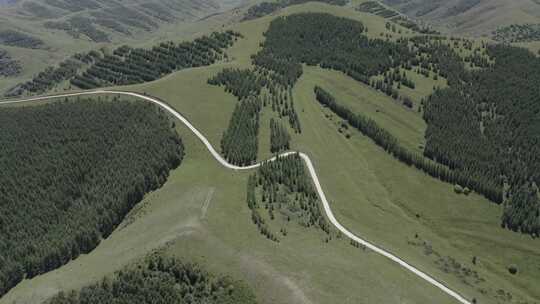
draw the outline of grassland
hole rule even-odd
[[[501,303],[538,302],[540,294],[536,284],[540,279],[540,247],[537,240],[499,228],[500,207],[475,194],[467,196],[454,194],[452,187],[400,163],[358,132],[350,130],[350,140],[338,133],[338,120],[314,100],[313,87],[317,84],[332,92],[339,101],[371,117],[410,147],[416,149],[422,144],[425,124],[417,112],[408,110],[385,96],[338,73],[307,67],[305,73],[295,88],[294,95],[303,131],[301,135],[293,135],[292,147],[307,153],[313,159],[324,190],[339,221],[355,233],[391,251],[470,298],[476,298],[479,303]],[[204,263],[212,271],[229,273],[248,282],[262,303],[454,303],[450,298],[383,258],[349,245],[344,239],[324,243],[319,232],[291,225],[288,236],[278,245],[263,238],[251,222],[249,210],[245,201],[246,182],[249,172],[239,173],[221,168],[194,136],[178,124],[186,149],[186,157],[181,167],[173,173],[163,188],[147,196],[119,228],[94,251],[57,270],[22,283],[0,301],[36,302],[59,290],[68,290],[95,281],[154,250]],[[225,67],[249,67],[249,55],[257,51],[271,16],[232,26],[245,36],[230,51],[232,61],[209,67],[182,71],[155,82],[121,89],[144,92],[164,99],[181,112],[217,146],[230,117],[236,99],[219,88],[207,85],[205,80]],[[312,3],[286,8],[280,15],[303,11],[326,12],[361,20],[369,27],[369,35],[377,37],[386,32],[382,18],[341,8]],[[262,122],[261,143],[268,140],[268,124]],[[511,276],[506,269],[509,264],[518,264],[519,273]],[[464,272],[463,268],[476,271],[481,282]],[[269,148],[262,146],[259,159],[269,156]],[[458,269],[448,256],[460,264]],[[471,262],[475,255],[477,259],[476,266]]]

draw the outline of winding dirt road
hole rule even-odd
[[[322,203],[327,217],[334,226],[345,235],[356,242],[389,259],[431,284],[450,296],[456,299],[459,303],[466,304],[473,304],[456,292],[452,290],[442,283],[393,254],[363,239],[346,229],[335,217],[331,209],[328,201],[322,188],[312,162],[308,155],[300,152],[285,152],[279,156],[285,156],[298,153],[305,162]],[[166,103],[154,97],[132,92],[107,90],[97,90],[84,92],[63,94],[0,102],[0,105],[5,104],[11,104],[45,100],[53,98],[57,98],[72,97],[88,95],[112,94],[135,97],[154,103],[166,110],[177,118],[198,137],[217,161],[222,165],[227,168],[235,170],[249,170],[257,168],[263,163],[269,161],[274,161],[276,157],[267,160],[253,165],[242,167],[236,166],[227,162],[215,149],[204,135],[196,128],[182,115]]]

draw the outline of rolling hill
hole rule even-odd
[[[536,23],[540,23],[540,2],[533,0],[453,0],[449,1],[431,0],[383,0],[384,3],[413,18],[423,20],[438,26],[452,34],[463,34],[477,36],[485,36],[490,37],[493,31],[498,28],[514,24]]]
[[[28,21],[32,21],[33,25],[40,25],[48,29],[66,33],[73,38],[81,38],[95,42],[110,42],[116,36],[132,36],[141,31],[156,31],[162,24],[180,21],[192,21],[233,8],[242,3],[241,1],[215,1],[211,0],[205,1],[176,0],[164,1],[114,1],[86,0],[80,1],[58,0],[36,1],[24,0],[5,4],[0,16],[11,21],[16,26],[18,21],[26,21],[21,25],[21,30],[30,29]]]
[[[140,98],[120,98],[117,93],[44,99],[51,108],[87,102],[86,107],[105,101],[122,100],[119,107],[153,98],[180,113],[185,120],[161,124],[167,132],[175,131],[181,139],[183,155],[181,165],[158,179],[160,187],[144,195],[138,204],[120,210],[100,240],[84,254],[52,264],[57,256],[42,255],[47,272],[21,281],[0,298],[0,303],[27,302],[42,303],[53,297],[58,303],[74,290],[81,295],[90,289],[108,296],[109,285],[135,281],[142,289],[152,282],[182,286],[192,295],[234,295],[244,281],[259,303],[457,303],[455,299],[399,265],[340,233],[323,210],[322,200],[305,172],[309,169],[294,157],[284,157],[256,168],[255,164],[288,149],[308,154],[336,219],[347,229],[433,277],[471,303],[528,304],[539,302],[540,248],[536,237],[540,229],[534,180],[538,181],[538,123],[537,90],[540,79],[540,60],[524,50],[489,43],[485,40],[425,34],[424,29],[347,6],[284,1],[275,11],[249,15],[248,8],[234,15],[236,21],[204,32],[204,37],[168,43],[153,40],[136,48],[114,45],[75,59],[85,63],[66,78],[51,77],[43,90],[25,92],[30,95],[80,91],[89,88],[138,92]],[[231,276],[230,288],[194,271],[190,282],[166,271],[158,263],[144,265],[145,258],[155,255],[201,265],[210,272]],[[83,144],[78,135],[101,130],[107,126],[84,129],[80,125],[72,132],[52,132],[59,147]],[[106,115],[97,107],[93,110],[109,119],[113,134],[134,132],[145,123],[138,120],[124,128],[122,116]],[[37,112],[39,102],[30,102],[0,106],[6,117]],[[88,205],[93,222],[110,223],[97,201]],[[56,148],[40,142],[41,136],[26,136],[25,144],[41,152]],[[143,154],[156,143],[115,157],[150,161]],[[9,180],[34,181],[30,172],[23,175],[12,174],[0,189],[10,194]],[[126,180],[140,180],[135,165],[126,167]],[[69,129],[58,112],[48,125]],[[111,181],[99,194],[105,196],[118,185]],[[31,246],[21,246],[20,251],[35,254]],[[237,166],[254,166],[249,170],[229,170]],[[67,193],[77,197],[77,187],[69,187]],[[9,134],[21,131],[13,121]],[[453,17],[470,10],[453,9]],[[16,156],[8,143],[1,148]],[[226,167],[215,159],[221,158],[231,163]],[[23,216],[13,206],[11,216]],[[72,186],[83,175],[74,174]],[[55,223],[43,220],[41,228]],[[35,127],[35,132],[45,132],[47,128]],[[38,86],[44,82],[38,77],[33,84]],[[142,127],[144,136],[153,128]],[[63,244],[51,242],[47,249]],[[115,139],[104,141],[114,147]],[[186,126],[187,120],[199,133]],[[39,174],[53,174],[42,168]]]
[[[127,44],[135,46],[169,40],[178,40],[199,35],[212,28],[217,28],[235,18],[236,13],[233,9],[248,2],[243,0],[215,1],[172,0],[168,1],[101,1],[89,0],[81,1],[59,0],[37,1],[22,0],[4,2],[0,11],[0,49],[21,66],[19,73],[0,79],[0,91],[4,92],[16,84],[27,80],[48,66],[54,66],[76,53],[101,48],[105,46]]]

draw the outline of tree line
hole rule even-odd
[[[438,91],[428,99],[424,116],[428,126],[426,134],[426,155],[461,171],[474,175],[483,180],[490,181],[507,190],[504,198],[506,199],[502,223],[506,227],[535,235],[540,235],[539,198],[531,193],[537,193],[536,186],[540,181],[540,127],[539,122],[540,102],[538,91],[540,84],[540,59],[530,52],[524,49],[500,45],[489,45],[486,50],[494,62],[489,68],[471,72],[463,71],[451,78],[457,79],[450,88]]]
[[[43,48],[45,45],[41,39],[25,34],[21,32],[9,29],[4,30],[0,31],[0,44],[8,46],[24,48],[35,49]]]
[[[105,277],[100,281],[77,291],[59,293],[49,300],[49,304],[100,304],[104,303],[131,304],[145,304],[152,303],[156,304],[187,303],[254,304],[256,300],[253,292],[244,282],[235,280],[228,276],[218,276],[204,270],[199,264],[185,263],[177,259],[164,257],[160,255],[153,255],[134,266],[129,266],[109,277]]]
[[[362,23],[357,21],[322,13],[303,13],[274,19],[265,35],[266,39],[260,52],[254,56],[255,64],[265,67],[282,76],[287,85],[292,85],[302,74],[301,63],[312,65],[319,65],[324,68],[338,70],[343,72],[355,79],[369,84],[369,77],[383,73],[393,67],[398,67],[402,62],[406,62],[414,57],[415,53],[410,50],[406,41],[399,43],[392,42],[380,39],[370,39],[364,34],[366,29]]]
[[[278,121],[271,118],[270,121],[270,133],[271,153],[277,153],[286,150],[290,149],[290,136],[286,128]]]
[[[29,81],[17,85],[9,89],[5,95],[7,97],[20,96],[26,92],[33,93],[44,93],[58,85],[60,83],[75,76],[80,68],[83,66],[82,62],[77,59],[73,56],[65,60],[55,67],[47,67],[45,70],[40,72]]]
[[[178,70],[194,67],[204,66],[212,64],[219,60],[223,59],[225,55],[223,49],[230,47],[241,35],[232,31],[215,32],[208,36],[204,36],[193,41],[176,44],[172,42],[164,42],[150,49],[122,47],[111,55],[105,55],[90,66],[82,75],[78,75],[70,80],[71,84],[82,89],[86,89],[114,85],[125,85],[141,83],[151,81]]]
[[[320,208],[318,197],[309,175],[301,158],[297,153],[286,156],[277,156],[276,160],[264,162],[253,175],[249,177],[247,188],[247,203],[252,213],[252,220],[258,227],[259,231],[269,239],[273,241],[280,242],[277,234],[270,228],[276,217],[281,215],[286,222],[295,222],[306,227],[315,227],[324,231],[328,239],[331,233],[330,226]],[[283,237],[287,235],[286,228],[282,227],[280,231]],[[268,216],[263,216],[262,209],[266,210]]]
[[[355,113],[346,107],[338,103],[332,95],[320,87],[316,86],[314,90],[317,100],[341,118],[347,121],[353,127],[357,129],[370,138],[380,147],[399,160],[410,166],[414,166],[430,175],[443,181],[467,187],[476,191],[497,202],[501,202],[502,198],[502,190],[496,183],[477,179],[477,177],[466,172],[457,171],[429,159],[420,154],[411,151],[399,144],[397,138],[381,127],[373,120],[361,114]]]
[[[540,24],[538,23],[533,24],[530,23],[526,24],[513,24],[506,26],[497,28],[496,30],[492,32],[492,38],[496,41],[507,43],[525,42],[540,41]]]
[[[20,64],[17,60],[12,59],[11,57],[6,50],[0,49],[0,77],[10,77],[18,75],[22,70],[22,68]]]
[[[399,89],[403,86],[415,89],[416,85],[406,73],[414,70],[429,78],[431,70],[435,79],[439,78],[439,68],[429,54],[436,53],[427,47],[433,42],[429,39],[423,41],[418,38],[401,38],[394,42],[387,39],[370,39],[366,35],[367,28],[360,22],[323,13],[301,13],[275,19],[265,34],[266,39],[262,50],[253,56],[253,63],[257,66],[271,71],[270,76],[274,82],[286,87],[292,87],[303,73],[302,64],[317,65],[323,68],[341,71],[356,80],[371,86],[393,98],[402,100],[406,106],[411,107],[413,103],[405,96],[400,96]]]
[[[28,81],[17,85],[9,89],[6,96],[19,96],[26,92],[40,94],[52,89],[67,80],[71,86],[82,89],[91,89],[109,86],[136,84],[155,80],[165,75],[181,69],[210,65],[227,57],[223,50],[232,45],[242,35],[232,31],[215,32],[207,36],[200,37],[191,42],[184,42],[177,44],[171,41],[162,43],[149,49],[133,48],[124,45],[116,49],[110,54],[105,51],[99,51],[93,50],[84,54],[76,54],[62,62],[56,67],[48,67]]]
[[[233,164],[241,166],[252,164],[257,159],[258,147],[259,119],[259,113],[262,107],[261,102],[258,97],[249,97],[236,104],[227,129],[223,134],[221,141],[221,151],[227,161]]]
[[[539,178],[538,158],[539,154],[537,117],[538,93],[537,89],[540,85],[540,60],[526,50],[507,46],[483,44],[481,48],[473,49],[473,43],[467,40],[449,38],[442,36],[418,36],[394,41],[367,38],[363,24],[359,22],[326,14],[304,13],[277,18],[270,24],[262,50],[252,57],[254,64],[270,71],[273,78],[285,87],[293,87],[302,73],[302,64],[315,65],[344,72],[352,78],[377,87],[393,97],[399,97],[394,84],[399,79],[397,70],[414,70],[426,76],[444,77],[450,88],[438,89],[424,102],[424,117],[428,125],[426,133],[427,144],[423,155],[417,155],[404,149],[372,122],[340,106],[334,108],[338,114],[366,132],[380,145],[402,161],[416,166],[434,177],[472,189],[497,203],[506,202],[503,224],[509,228],[537,235],[540,230],[540,217],[533,203],[516,203],[512,197],[532,197]],[[457,52],[456,47],[472,51],[472,55],[462,56]],[[386,83],[372,80],[379,75],[386,75]],[[482,68],[472,70],[466,68],[466,64]]]
[[[224,86],[226,91],[241,99],[251,96],[259,96],[263,87],[266,85],[266,78],[258,76],[256,73],[248,69],[242,69],[226,68],[208,80],[209,85]]]
[[[243,19],[244,20],[250,20],[259,18],[273,13],[279,10],[288,6],[300,4],[312,1],[320,2],[329,4],[342,6],[347,4],[349,0],[280,0],[272,2],[262,2],[250,7],[247,11]]]
[[[411,105],[398,93],[402,85],[415,90],[416,85],[406,73],[412,71],[437,80],[441,77],[447,78],[449,84],[458,83],[466,77],[465,62],[474,67],[489,68],[492,64],[485,50],[486,45],[473,49],[472,41],[450,38],[443,36],[426,36],[402,37],[394,41],[388,39],[368,38],[366,34],[367,29],[361,22],[322,13],[300,13],[274,19],[265,34],[262,50],[252,57],[254,65],[272,71],[268,74],[274,82],[286,87],[292,87],[303,73],[302,64],[314,65],[343,72],[352,78],[383,92],[395,99],[402,99],[405,105]],[[464,48],[473,52],[469,55],[463,57],[453,49]]]
[[[296,133],[300,134],[302,131],[301,124],[299,119],[298,114],[294,105],[294,100],[291,86],[285,88],[278,85],[271,85],[274,83],[270,82],[269,90],[269,94],[265,94],[262,98],[263,98],[263,104],[270,106],[273,112],[277,113],[279,119],[287,119],[291,128]]]
[[[293,102],[292,87],[282,85],[276,82],[273,76],[273,72],[263,67],[257,65],[252,69],[236,69],[226,68],[208,80],[208,84],[224,86],[226,91],[236,96],[240,102],[236,107],[227,130],[223,135],[221,142],[221,151],[225,158],[239,165],[245,165],[253,162],[257,159],[258,145],[259,112],[264,108],[271,107],[272,111],[278,114],[278,119],[288,119],[290,126],[295,132],[300,133],[301,129],[300,121]],[[271,127],[271,152],[288,147],[290,138],[285,128],[276,129]],[[257,113],[253,112],[252,101],[256,101]],[[275,125],[277,121],[272,121],[271,126]],[[250,105],[243,109],[245,104]]]
[[[114,101],[84,100],[59,102],[46,105],[14,108],[5,108],[0,111],[1,166],[0,183],[0,223],[2,230],[0,237],[0,295],[4,294],[24,278],[30,278],[54,269],[93,249],[114,230],[134,205],[140,201],[147,192],[157,189],[166,181],[169,171],[179,166],[183,156],[183,146],[181,140],[164,112],[149,103],[121,101],[114,97]]]

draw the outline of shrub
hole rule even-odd
[[[403,101],[403,105],[407,107],[412,109],[414,105],[412,101],[409,97],[405,97]]]
[[[513,264],[512,264],[508,266],[508,271],[511,272],[509,273],[513,275],[517,274],[518,270],[518,269],[517,265]]]

